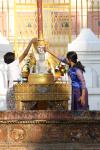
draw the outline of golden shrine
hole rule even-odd
[[[59,104],[62,108],[62,109],[67,110],[68,108],[68,101],[70,98],[71,88],[69,83],[62,81],[55,81],[54,76],[52,73],[48,73],[48,66],[46,58],[46,51],[45,51],[47,43],[44,41],[43,36],[43,27],[42,22],[43,24],[42,17],[42,0],[37,0],[38,16],[38,40],[35,44],[36,52],[37,50],[38,59],[36,59],[35,73],[29,73],[27,82],[23,83],[19,83],[15,85],[14,84],[14,88],[16,103],[16,109],[19,110],[23,110],[25,109],[24,104],[27,102],[36,102],[39,104],[38,109],[48,109],[49,105],[49,103],[53,103],[54,106],[56,102],[56,108]]]
[[[43,74],[45,75],[39,74],[33,74],[29,75],[29,81],[26,83],[24,83],[20,84],[20,83],[15,85],[14,89],[15,89],[16,107],[17,110],[21,110],[25,109],[24,106],[25,102],[32,102],[32,101],[36,102],[40,102],[44,104],[44,107],[40,105],[38,109],[48,109],[45,107],[49,107],[48,104],[48,102],[52,102],[50,103],[56,102],[58,106],[59,105],[62,105],[63,109],[67,110],[68,108],[68,101],[70,98],[70,85],[68,83],[64,82],[55,82],[51,79],[52,75],[50,74]],[[35,79],[39,78],[38,79],[38,80]],[[33,79],[30,79],[31,78]],[[30,82],[31,81],[33,82]]]

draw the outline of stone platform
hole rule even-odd
[[[67,111],[69,112],[63,111],[46,111],[42,110],[44,111],[28,111],[0,112],[0,150],[100,150],[100,112],[75,112]]]

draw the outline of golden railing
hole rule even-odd
[[[94,33],[96,33],[99,38],[100,32],[100,4],[99,0],[95,1],[96,0],[43,0],[43,15],[44,37],[49,43],[50,48],[58,53],[62,53],[62,55],[65,55],[66,51],[67,43],[76,38],[80,31],[82,27],[88,27],[92,29]],[[14,49],[17,55],[20,55],[21,51],[26,47],[26,45],[31,37],[37,36],[37,9],[36,0],[11,0],[13,1],[7,0],[1,0],[0,3],[0,30],[2,34],[2,35],[7,36],[10,41],[15,43],[14,44]],[[13,20],[14,18],[14,22],[13,24]]]
[[[57,53],[61,53],[61,55],[65,55],[66,53],[66,42],[67,44],[70,40],[71,42],[71,2],[70,0],[64,1],[59,0],[59,2],[43,0],[43,34],[45,40],[48,41],[50,49],[51,49]],[[22,42],[26,43],[24,46],[26,46],[26,45],[28,41],[30,39],[33,37],[37,37],[37,6],[36,1],[32,1],[30,2],[26,1],[22,3],[20,0],[20,2],[16,0],[15,0],[14,7],[14,12],[15,32],[15,36],[14,40],[15,50],[17,55],[20,55],[20,50],[17,49],[21,49],[21,44],[20,42],[17,46],[18,41],[22,41]],[[69,21],[69,26],[68,24]],[[66,21],[67,19],[67,23]]]

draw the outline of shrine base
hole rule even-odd
[[[26,111],[6,112],[0,112],[0,150],[73,150],[100,150],[100,112],[86,112],[56,111],[42,111],[36,110],[38,111]]]

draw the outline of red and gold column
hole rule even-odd
[[[38,46],[44,46],[45,45],[43,37],[43,23],[42,10],[42,0],[37,0],[37,6],[38,20]]]

